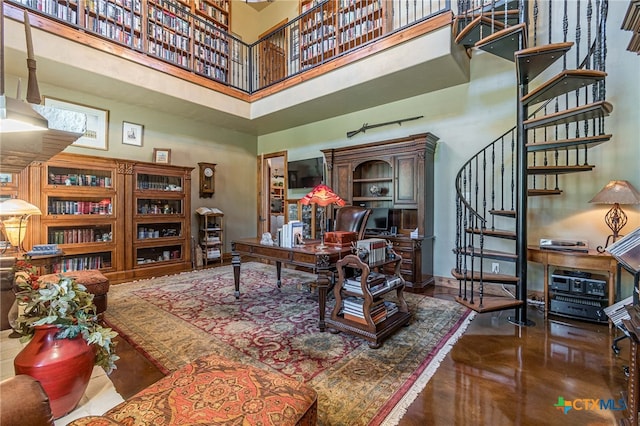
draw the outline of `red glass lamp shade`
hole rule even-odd
[[[314,204],[324,207],[331,204],[335,204],[339,206],[345,206],[345,201],[339,196],[329,187],[323,184],[319,184],[310,192],[303,197],[300,201],[303,205]]]

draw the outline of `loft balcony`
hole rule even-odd
[[[331,52],[313,50],[304,32],[311,28],[317,34],[331,36],[353,24],[338,20],[332,25],[325,23],[317,29],[307,22],[316,9],[308,11],[249,46],[221,29],[207,30],[229,42],[220,49],[229,53],[226,57],[213,57],[185,40],[170,38],[171,46],[178,44],[185,49],[185,57],[159,54],[158,43],[151,47],[149,32],[163,34],[158,22],[139,24],[148,31],[139,31],[140,41],[118,42],[86,28],[29,8],[40,85],[51,85],[204,121],[250,134],[261,135],[353,112],[461,84],[469,81],[469,58],[464,49],[456,44],[452,34],[453,17],[449,1],[421,0],[423,14],[394,15],[397,22],[385,24],[384,31],[376,29],[359,44],[342,36],[337,39],[347,41],[332,45],[322,38],[315,46],[334,46]],[[26,80],[25,51],[22,1],[5,0],[5,54],[8,74]],[[211,44],[195,15],[186,15],[182,30],[186,34],[196,34]],[[163,0],[154,3],[141,0],[143,11],[147,5],[172,2]],[[225,65],[217,67],[203,67],[203,57],[210,64]],[[406,1],[395,0],[383,3],[389,7]],[[326,7],[327,1],[317,7]]]

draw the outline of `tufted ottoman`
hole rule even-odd
[[[307,385],[280,374],[245,365],[214,355],[209,355],[193,362],[172,373],[100,416],[91,416],[75,420],[67,426],[124,424],[129,426],[138,425],[154,425],[158,426],[179,425],[275,425],[280,426],[295,425],[306,426],[317,425],[317,392]]]
[[[109,281],[99,270],[79,270],[61,273],[42,275],[39,279],[39,281],[53,280],[53,281],[57,282],[60,275],[74,278],[76,282],[85,286],[88,292],[94,295],[93,301],[96,306],[96,313],[100,314],[107,310],[107,296],[109,289]]]

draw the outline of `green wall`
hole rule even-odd
[[[434,268],[436,276],[449,277],[456,260],[451,250],[455,247],[455,176],[464,163],[474,154],[515,125],[516,101],[515,66],[510,62],[480,51],[474,53],[471,62],[471,79],[469,83],[339,117],[258,137],[258,152],[266,153],[287,149],[291,160],[321,155],[320,149],[360,144],[425,132],[431,132],[440,138],[435,157],[435,209],[434,216],[436,232]],[[631,36],[630,32],[619,30],[626,7],[626,2],[610,2],[607,62],[608,78],[606,84],[607,100],[613,104],[614,111],[606,122],[607,131],[614,134],[612,141],[589,150],[589,163],[597,165],[593,172],[561,176],[560,182],[565,194],[553,197],[533,197],[529,199],[529,244],[538,244],[540,238],[549,237],[587,240],[592,248],[602,245],[610,232],[603,219],[610,206],[588,204],[589,200],[610,180],[627,180],[640,190],[640,116],[638,100],[640,96],[640,56],[625,50]],[[377,123],[424,114],[420,120],[374,129],[347,140],[345,132],[357,129],[364,123]],[[640,226],[640,206],[623,206],[630,219],[624,231],[630,231]],[[542,290],[542,268],[530,263],[529,289]]]

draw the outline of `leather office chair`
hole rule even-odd
[[[365,207],[350,205],[352,206],[345,206],[340,208],[336,211],[334,231],[357,232],[357,239],[359,240],[364,238],[366,224],[371,210]]]

